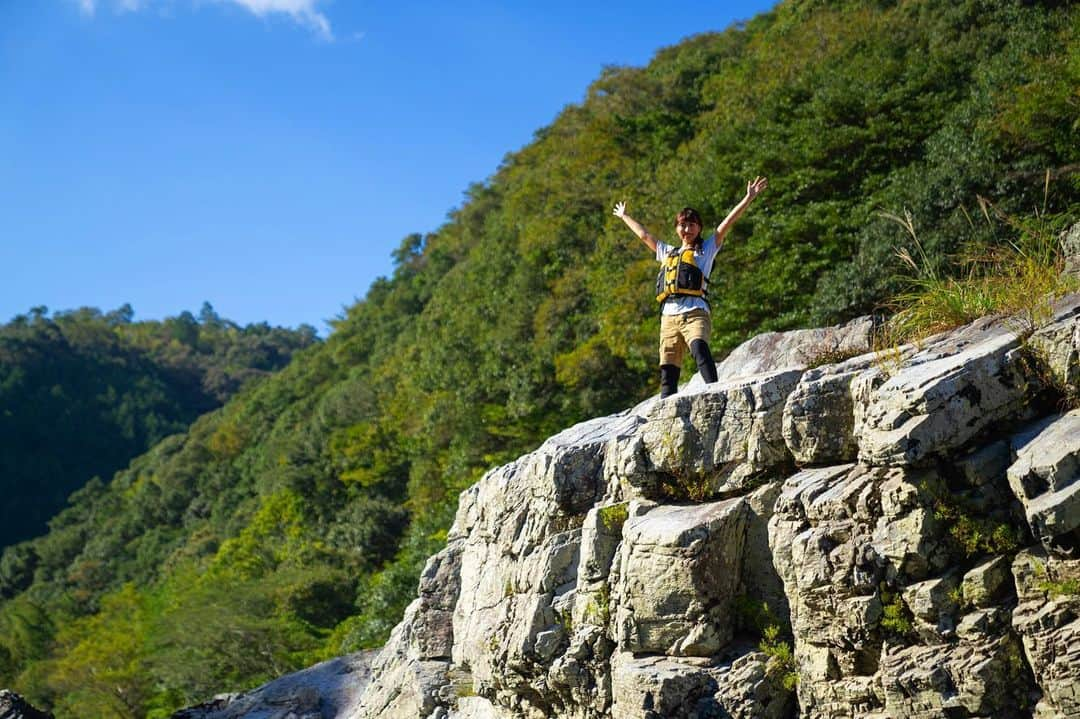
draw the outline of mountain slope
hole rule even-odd
[[[242,327],[219,317],[207,303],[198,319],[187,312],[167,320],[134,322],[130,305],[106,314],[91,308],[48,314],[40,307],[0,327],[0,492],[5,498],[0,510],[0,547],[44,533],[47,520],[63,507],[69,495],[93,477],[106,478],[165,437],[182,431],[198,416],[224,403],[248,380],[268,375],[286,364],[294,352],[317,341],[312,327],[290,330],[261,324]],[[0,585],[0,596],[11,592],[10,587]]]
[[[489,182],[470,187],[466,200],[434,234],[408,236],[394,254],[396,268],[343,316],[326,342],[138,459],[110,484],[88,486],[52,524],[49,535],[3,557],[34,581],[0,609],[2,677],[37,703],[67,716],[119,713],[159,715],[227,689],[241,688],[342,651],[381,644],[413,595],[422,562],[443,544],[458,494],[492,466],[517,457],[563,426],[625,407],[653,392],[657,317],[649,291],[656,265],[609,211],[615,200],[627,199],[631,213],[661,236],[677,208],[694,204],[711,223],[720,220],[754,174],[769,174],[770,187],[735,229],[713,275],[714,344],[720,355],[752,333],[845,319],[875,307],[897,289],[895,247],[915,248],[907,231],[877,212],[910,213],[928,265],[944,267],[948,253],[1012,239],[1036,206],[1048,218],[1067,216],[1080,201],[1073,106],[1080,69],[1079,9],[1066,3],[924,2],[788,2],[738,28],[696,36],[660,52],[645,69],[608,68],[578,105],[568,107],[526,147],[510,155]]]

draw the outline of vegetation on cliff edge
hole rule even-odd
[[[1007,223],[970,222],[983,196],[1012,217],[1075,213],[1080,196],[1076,110],[1080,83],[1080,7],[1056,2],[908,0],[789,1],[742,25],[693,37],[662,51],[645,68],[607,68],[580,103],[568,107],[483,183],[469,187],[466,200],[434,233],[409,235],[394,253],[395,270],[338,319],[331,338],[133,462],[109,483],[95,482],[77,493],[43,538],[9,549],[0,561],[0,589],[12,597],[0,609],[0,679],[61,716],[158,716],[221,691],[242,689],[317,659],[383,641],[414,593],[422,561],[444,542],[459,492],[492,466],[517,456],[566,424],[626,407],[653,392],[658,317],[649,292],[656,264],[609,211],[619,198],[654,232],[667,233],[674,211],[688,203],[717,221],[755,174],[770,176],[770,188],[735,229],[717,263],[712,290],[715,349],[721,354],[755,332],[830,323],[876,309],[899,289],[897,248],[915,251],[908,233],[880,213],[911,213],[926,261],[945,275],[958,249],[993,248],[1017,236]]]

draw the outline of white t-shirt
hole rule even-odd
[[[662,303],[661,314],[666,315],[675,315],[685,313],[697,309],[703,309],[709,312],[709,306],[703,298],[690,296],[676,295],[668,298]],[[706,280],[711,274],[714,262],[720,248],[714,234],[704,241],[694,253],[696,264],[702,271]],[[671,251],[677,248],[657,240],[656,245],[656,258],[662,265]]]

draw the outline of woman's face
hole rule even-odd
[[[685,220],[676,224],[676,231],[683,244],[689,244],[695,241],[701,232],[701,227],[697,222],[690,220]]]

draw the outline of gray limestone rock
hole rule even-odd
[[[794,369],[800,370],[834,356],[862,354],[871,350],[871,335],[875,324],[871,317],[861,317],[845,324],[832,327],[767,333],[760,334],[738,346],[717,367],[718,379],[722,382],[733,379]]]
[[[628,519],[623,530],[623,542],[617,559],[619,578],[612,596],[615,612],[616,640],[620,649],[637,653],[656,653],[674,656],[710,656],[720,650],[731,638],[733,631],[732,604],[739,581],[748,510],[745,500],[737,498],[703,505],[657,506],[641,516]]]
[[[1031,679],[1022,658],[1019,642],[1008,633],[997,636],[973,633],[960,642],[945,645],[900,647],[888,645],[883,653],[881,663],[881,680],[885,695],[886,714],[893,717],[909,717],[913,719],[947,719],[954,716],[966,717],[989,716],[1007,719],[1022,717],[1029,698]]]
[[[446,719],[510,719],[513,715],[485,698],[477,696],[468,696],[457,699],[456,707],[447,713]]]
[[[1012,614],[1012,625],[1022,638],[1025,655],[1042,695],[1036,707],[1035,717],[1080,717],[1080,560],[1059,559],[1040,548],[1021,551],[1011,565],[1019,602]]]
[[[883,702],[876,676],[881,643],[878,629],[882,611],[878,590],[885,564],[873,545],[874,526],[881,512],[880,485],[888,471],[851,465],[805,470],[786,480],[769,527],[774,566],[782,578],[790,604],[791,625],[795,641],[794,654],[800,677],[798,688],[799,703],[808,718],[860,715],[881,708]]]
[[[361,694],[359,701],[347,715],[351,719],[411,719],[415,718],[424,719],[444,703],[444,688],[450,686],[448,675],[451,666],[449,661],[424,659],[420,657],[419,646],[423,641],[414,633],[423,623],[417,618],[421,611],[422,599],[417,599],[407,608],[402,622],[394,629],[387,643],[372,663],[371,680]]]
[[[878,465],[916,464],[929,457],[957,449],[992,424],[1024,416],[1030,392],[1030,380],[1023,374],[1017,351],[1021,343],[1013,331],[1002,321],[981,320],[943,338],[938,338],[905,360],[880,384],[863,387],[857,399],[855,434],[858,439],[860,461]]]
[[[947,574],[943,576],[908,585],[903,591],[903,600],[914,616],[915,630],[921,641],[927,644],[937,644],[953,639],[956,631],[956,619],[960,610],[959,578],[954,574]]]
[[[783,581],[773,565],[771,548],[769,542],[769,524],[783,485],[782,481],[774,481],[755,490],[745,497],[748,509],[746,537],[743,551],[740,596],[767,608],[768,612],[783,625],[790,625],[788,600],[784,590]],[[746,629],[758,630],[757,626]]]
[[[199,705],[175,712],[172,719],[307,719],[333,719],[347,716],[355,706],[370,679],[371,664],[376,652],[368,651],[339,657],[277,679],[249,692],[224,696]],[[0,696],[0,718],[9,716],[2,713],[3,705]],[[37,714],[22,714],[28,719],[37,718]]]
[[[638,432],[620,443],[612,469],[622,480],[650,499],[677,501],[689,499],[697,501],[725,494],[746,491],[771,471],[790,463],[791,459],[781,433],[781,418],[785,400],[799,379],[802,370],[788,370],[709,385],[696,392],[684,392],[651,405]]]
[[[716,703],[723,713],[717,715],[733,719],[787,719],[795,715],[796,705],[794,689],[785,683],[788,679],[785,669],[763,652],[751,650],[744,652],[732,661],[717,667],[716,675],[718,686],[714,697]]]
[[[834,464],[853,461],[857,458],[858,446],[854,430],[855,415],[852,382],[861,375],[875,373],[876,354],[865,354],[840,363],[807,370],[801,377],[798,385],[788,397],[783,414],[783,437],[796,462],[803,465]]]
[[[612,679],[613,701],[610,714],[611,719],[687,719],[696,715],[699,702],[711,703],[717,688],[716,677],[707,660],[695,660],[691,658],[675,658],[659,656],[637,657],[627,652],[619,652],[612,658]]]
[[[462,494],[447,548],[428,563],[413,604],[372,667],[372,679],[352,716],[429,719],[596,719],[611,717],[802,717],[806,719],[930,717],[1009,717],[1033,710],[1038,718],[1080,716],[1080,607],[1070,561],[1022,551],[1009,569],[1004,557],[973,559],[952,532],[960,510],[997,526],[1010,521],[1018,492],[1035,524],[1062,534],[1071,504],[1034,516],[1042,498],[1075,485],[1072,452],[1057,434],[1072,424],[1042,424],[1011,444],[987,436],[993,428],[1025,420],[1046,380],[1034,376],[1007,321],[984,320],[883,357],[866,355],[869,321],[850,326],[849,342],[833,329],[757,337],[724,360],[721,383],[705,386],[695,379],[674,398],[649,400],[626,412],[582,423],[550,439],[535,451],[490,472]],[[755,622],[737,618],[734,605],[766,603],[780,626],[789,620],[798,679],[796,711],[780,671],[750,645]],[[1075,350],[1067,302],[1056,305],[1053,336]],[[815,352],[864,351],[863,356],[807,370]]]
[[[1018,448],[1016,461],[1008,468],[1007,475],[1013,491],[1024,506],[1027,519],[1034,535],[1048,545],[1058,537],[1080,527],[1080,433],[1080,410],[1073,410],[1043,427],[1035,436]]]
[[[1034,332],[1028,339],[1026,348],[1034,362],[1034,368],[1048,376],[1042,378],[1060,393],[1075,398],[1080,392],[1080,294],[1067,296],[1053,305],[1054,319]],[[1080,253],[1077,260],[1080,265]],[[1073,233],[1079,230],[1076,226]]]
[[[973,487],[979,487],[1005,479],[1007,469],[1012,461],[1009,443],[1003,440],[999,441],[977,448],[956,460],[954,465],[969,485]]]
[[[961,586],[962,596],[965,604],[976,607],[985,608],[998,605],[1013,594],[1011,569],[1009,560],[1003,556],[996,556],[981,562],[964,575]]]

